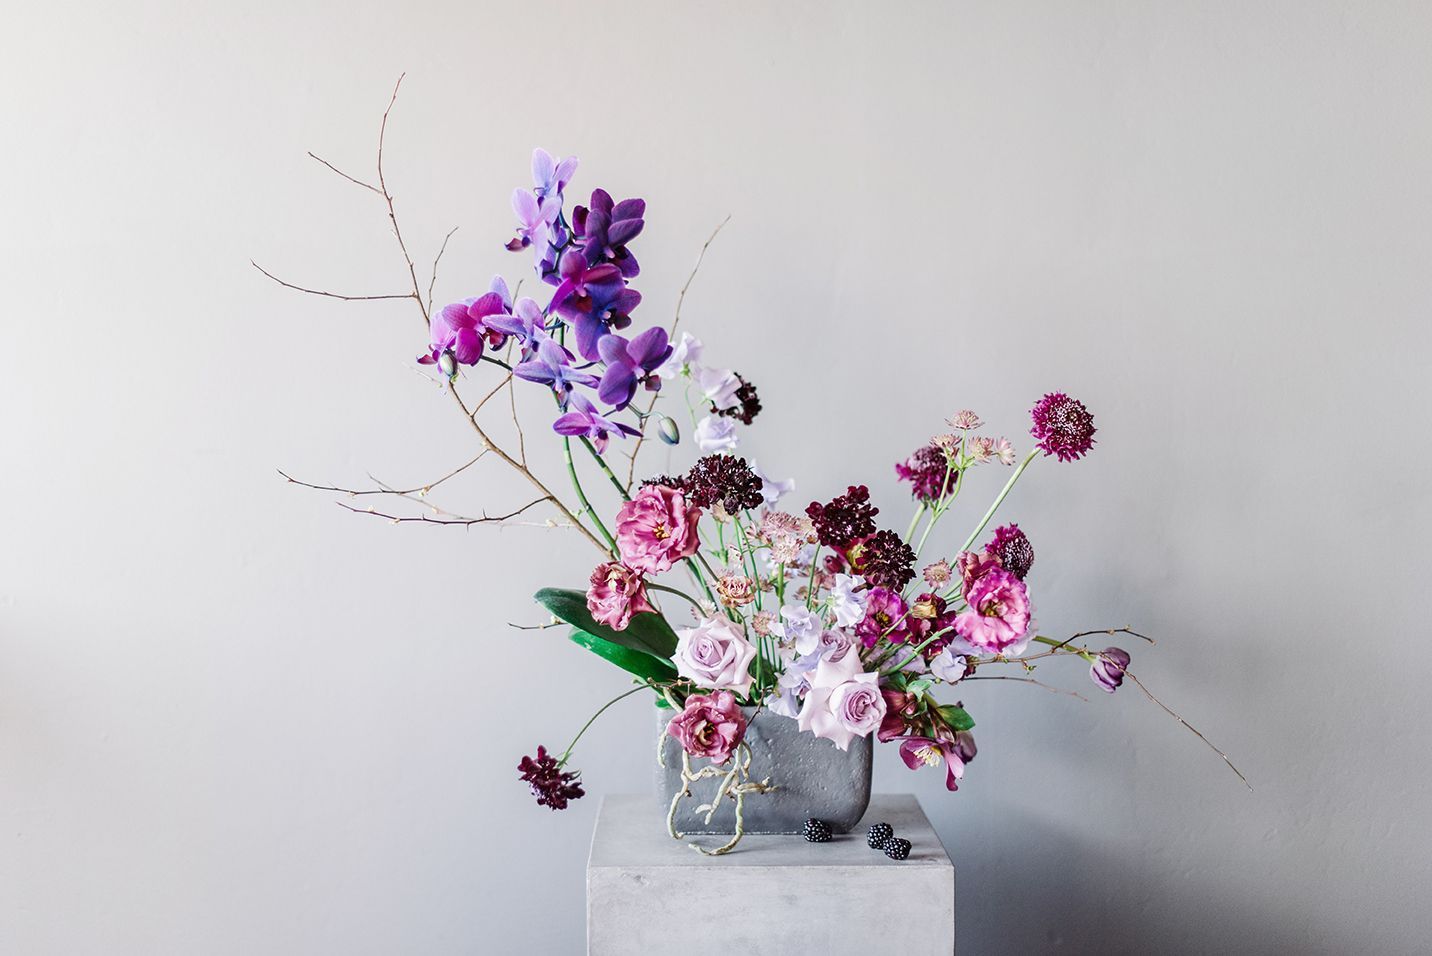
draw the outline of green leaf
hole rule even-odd
[[[669,662],[675,650],[677,642],[676,634],[660,614],[649,612],[634,614],[627,629],[619,632],[594,620],[587,608],[585,594],[578,590],[547,588],[538,591],[533,597],[559,619],[589,634],[602,638],[610,643],[630,650],[643,652],[663,662]]]
[[[946,724],[956,731],[969,731],[975,726],[975,722],[962,706],[954,705],[943,705],[938,708],[939,714]]]
[[[569,638],[580,646],[584,647],[618,667],[640,678],[663,682],[674,680],[677,676],[675,669],[668,663],[657,659],[647,653],[631,650],[574,627]]]

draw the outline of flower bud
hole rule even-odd
[[[438,366],[445,378],[450,381],[456,377],[457,371],[457,364],[452,350],[444,350],[441,354],[438,361]]]
[[[669,416],[661,415],[658,419],[657,428],[660,439],[668,445],[677,445],[680,440],[680,433],[676,422]]]
[[[1130,655],[1125,651],[1116,647],[1110,647],[1101,652],[1091,666],[1090,672],[1092,680],[1108,693],[1114,693],[1121,685],[1127,668],[1131,660]]]

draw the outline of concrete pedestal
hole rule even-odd
[[[901,954],[905,956],[948,955],[954,952],[954,867],[914,796],[876,795],[864,819],[849,833],[822,844],[809,843],[799,836],[746,836],[732,853],[716,858],[701,856],[667,834],[664,817],[654,809],[650,794],[606,796],[598,816],[587,869],[587,936],[590,956],[626,956],[633,953],[729,954],[737,953]],[[867,826],[883,820],[914,845],[907,861],[894,861],[866,845]],[[695,837],[705,845],[718,846],[725,837]]]

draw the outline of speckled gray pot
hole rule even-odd
[[[825,820],[835,832],[848,832],[862,817],[870,801],[873,737],[852,739],[848,751],[841,751],[830,741],[800,731],[795,721],[764,710],[756,717],[754,708],[742,708],[750,723],[744,741],[752,749],[751,778],[759,781],[768,777],[776,789],[769,793],[747,795],[743,812],[746,834],[799,834],[809,818]],[[676,816],[676,828],[685,834],[730,834],[734,832],[734,802],[725,799],[708,826],[695,808],[711,800],[720,782],[720,777],[698,781],[691,787],[693,796],[681,800]],[[657,798],[663,820],[674,795],[680,790],[681,748],[669,737],[662,744],[666,767],[657,769]],[[674,714],[670,709],[656,708],[659,735]],[[693,770],[709,765],[705,759],[692,759]]]

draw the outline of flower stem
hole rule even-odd
[[[689,595],[678,589],[669,586],[657,584],[650,581],[645,581],[645,587],[650,590],[655,590],[673,594],[678,596],[686,600],[700,611],[701,607],[700,603]]]
[[[921,499],[904,536],[904,540],[909,543],[926,509],[928,504]]]
[[[626,488],[610,469],[603,456],[597,452],[595,448],[587,438],[583,437],[582,442],[623,500],[630,500],[630,496]]]
[[[615,540],[603,523],[588,499],[581,485],[570,449],[570,438],[563,437],[563,448],[566,466],[575,492],[585,512],[594,524],[606,542],[613,556],[617,556],[617,549]]]
[[[971,545],[982,532],[990,521],[1001,504],[1023,472],[1037,454],[1037,449],[1030,451],[1011,476],[999,494],[987,510],[979,523],[965,541],[959,551],[968,551]]]
[[[582,727],[566,749],[558,762],[559,767],[564,766],[579,740],[601,714],[615,703],[640,691],[650,689],[648,685],[643,684],[627,691],[610,700],[595,712]]]

